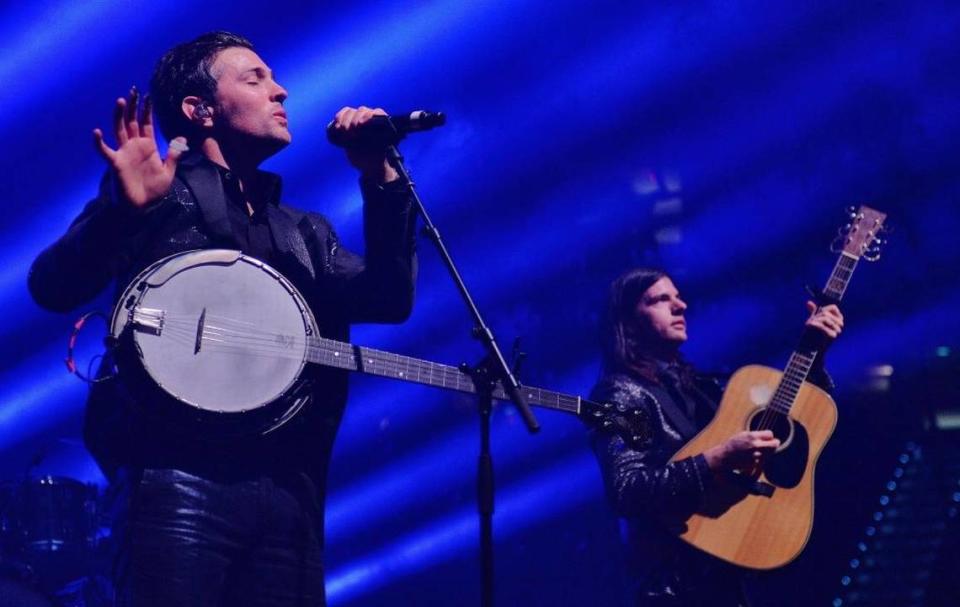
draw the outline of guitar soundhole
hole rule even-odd
[[[765,462],[763,468],[764,476],[775,486],[789,488],[797,486],[803,477],[809,453],[809,439],[805,427],[797,420],[766,408],[760,408],[749,419],[749,428],[753,430],[770,429],[781,442],[780,446]]]
[[[776,450],[779,452],[787,449],[792,441],[794,434],[794,423],[788,416],[772,410],[768,408],[762,408],[753,413],[749,422],[749,428],[751,431],[764,430],[771,430],[776,438],[780,440],[780,447]]]

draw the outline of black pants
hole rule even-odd
[[[201,477],[178,470],[147,469],[130,489],[128,510],[116,524],[121,542],[114,577],[118,592],[118,604],[127,607],[314,607],[325,605],[320,530],[322,518],[312,484],[306,474],[276,475],[252,475],[247,478],[224,480]]]

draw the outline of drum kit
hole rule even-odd
[[[109,570],[111,550],[109,546],[109,531],[103,523],[101,499],[97,486],[63,476],[32,476],[21,480],[0,483],[0,607],[104,607],[112,605],[112,589],[103,573]]]

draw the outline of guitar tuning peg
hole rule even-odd
[[[871,262],[876,261],[880,258],[881,252],[879,248],[875,247],[870,247],[861,257],[867,261]]]
[[[845,213],[851,218],[857,217],[856,216],[856,211],[857,211],[856,207],[852,206],[847,206],[845,209]]]
[[[829,249],[831,253],[838,254],[843,251],[846,239],[845,235],[841,234],[834,239],[831,243]]]

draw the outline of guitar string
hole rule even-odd
[[[758,430],[773,429],[777,418],[777,414],[787,416],[808,374],[814,358],[795,351],[791,357],[770,402],[761,415]]]
[[[421,375],[427,370],[432,377],[439,371],[445,375],[444,384],[448,383],[445,379],[463,378],[464,374],[456,368],[402,356],[373,350],[365,349],[368,356],[367,364],[379,365],[390,374],[403,376],[405,370],[409,370]],[[265,352],[284,353],[289,351],[286,345],[275,343],[275,334],[260,332],[269,337],[261,337],[230,331],[226,333],[211,332],[204,326],[204,338],[209,340],[211,336],[249,342],[243,345],[225,346],[241,350],[258,347]],[[340,353],[348,353],[342,348],[336,348],[337,341],[318,338],[316,346],[307,342],[306,347],[316,350],[321,356],[338,357]],[[194,334],[192,323],[186,328],[177,326],[176,322],[171,327],[182,339],[181,343],[190,344]],[[294,338],[293,345],[302,347],[305,343],[300,338]],[[212,328],[222,330],[218,326]]]
[[[368,371],[384,376],[405,378],[423,384],[475,392],[475,386],[469,377],[455,368],[415,359],[401,359],[405,362],[389,360],[400,356],[387,353],[377,353],[383,355],[367,359]],[[543,389],[527,387],[527,393],[541,404],[577,414],[579,407],[577,398],[552,392],[552,398],[545,398]],[[336,357],[333,351],[325,349],[320,351],[325,355],[325,362],[315,358],[314,362],[322,362],[327,366],[356,370],[356,366],[347,359]],[[251,354],[251,348],[244,345],[232,345],[226,343],[209,348],[216,352]],[[188,346],[192,341],[191,335],[182,334],[170,337]],[[271,358],[277,356],[275,351],[261,348],[257,354]],[[499,398],[505,398],[501,389],[496,389],[494,395]]]
[[[761,417],[759,429],[772,429],[778,413],[787,416],[801,388],[809,373],[814,357],[810,357],[794,351],[791,357],[771,400]],[[843,296],[859,260],[842,254],[838,257],[824,290],[826,294],[839,301]],[[798,369],[796,364],[798,357],[802,366]]]
[[[309,339],[305,342],[298,337],[284,345],[276,342],[277,334],[248,327],[249,323],[216,315],[209,315],[210,318],[217,317],[222,324],[242,325],[242,330],[205,324],[203,334],[207,350],[231,354],[239,354],[296,359],[303,357],[290,349],[299,350],[304,347],[316,354],[313,361],[335,367],[355,370],[359,367],[351,360],[354,354],[349,345],[324,338]],[[457,368],[394,354],[365,349],[363,365],[367,371],[385,376],[404,378],[416,382],[462,390],[475,391],[472,380]],[[190,320],[179,321],[175,315],[169,315],[165,328],[178,342],[188,346],[195,341],[195,315],[189,315]],[[529,395],[536,397],[544,404],[556,403],[557,408],[577,411],[577,398],[548,391],[549,398],[544,397],[542,389],[527,388]],[[789,409],[780,404],[784,399],[775,397],[761,419],[760,429],[771,429],[777,413],[786,415]],[[794,393],[799,385],[791,373],[787,373],[785,383]],[[341,359],[339,353],[348,355]]]
[[[204,323],[203,339],[207,340],[206,349],[226,353],[242,353],[268,357],[300,358],[302,355],[291,353],[290,347],[300,348],[305,346],[309,352],[313,351],[315,361],[329,366],[357,370],[357,365],[353,361],[353,346],[322,337],[304,339],[296,338],[285,344],[276,343],[277,333],[252,328],[254,324],[215,314],[207,314],[204,319],[215,319],[221,324],[231,324],[238,328],[220,326]],[[412,381],[473,392],[477,390],[471,377],[455,367],[395,354],[364,348],[365,360],[364,366],[375,367],[369,370],[390,377],[406,378]],[[164,317],[164,329],[181,344],[188,345],[194,343],[198,318],[196,314],[166,313]],[[581,401],[578,397],[532,387],[524,387],[528,395],[542,404],[577,413]],[[498,398],[506,398],[501,385],[493,391]],[[346,360],[340,358],[339,353],[347,354]],[[232,344],[222,340],[231,340],[235,342],[246,342]]]
[[[367,349],[364,365],[387,376],[411,377],[416,376],[416,381],[450,387],[456,386],[462,388],[464,383],[473,384],[466,375],[454,367]],[[300,358],[300,355],[291,354],[288,348],[275,342],[271,339],[265,341],[261,338],[239,334],[229,335],[214,333],[217,337],[229,338],[233,343],[212,344],[205,347],[214,351],[236,353],[251,353],[256,352],[265,356],[282,356],[288,358]],[[329,345],[338,342],[321,338],[326,343],[319,343],[315,346],[308,343],[305,347],[318,353],[317,362],[323,362],[328,366],[347,368],[356,370],[357,366],[353,361],[353,353]],[[178,327],[174,325],[169,327],[171,338],[187,346],[195,342],[195,332],[192,327]],[[303,340],[297,339],[295,345],[303,347]],[[204,330],[204,338],[209,339],[211,334]],[[349,356],[339,357],[341,352]],[[243,341],[249,343],[236,343]]]
[[[420,383],[475,392],[475,385],[470,377],[455,367],[365,348],[365,370],[385,376],[403,378]],[[203,337],[210,342],[205,346],[205,350],[233,354],[239,354],[296,359],[302,355],[293,354],[286,345],[275,343],[275,334],[263,331],[256,331],[268,337],[263,337],[241,333],[233,330],[223,333],[210,332],[205,325]],[[353,361],[352,346],[325,338],[307,339],[306,348],[315,352],[314,362],[320,362],[327,366],[356,370],[357,366]],[[577,413],[581,400],[577,397],[532,387],[524,387],[528,395],[543,405]],[[196,341],[193,318],[188,322],[172,321],[166,324],[164,330],[172,340],[188,346]],[[496,386],[495,396],[503,399],[502,386]],[[293,345],[303,347],[305,342],[301,339],[295,339]],[[217,343],[217,338],[228,339],[235,343],[224,341]],[[340,358],[340,352],[349,355]]]

